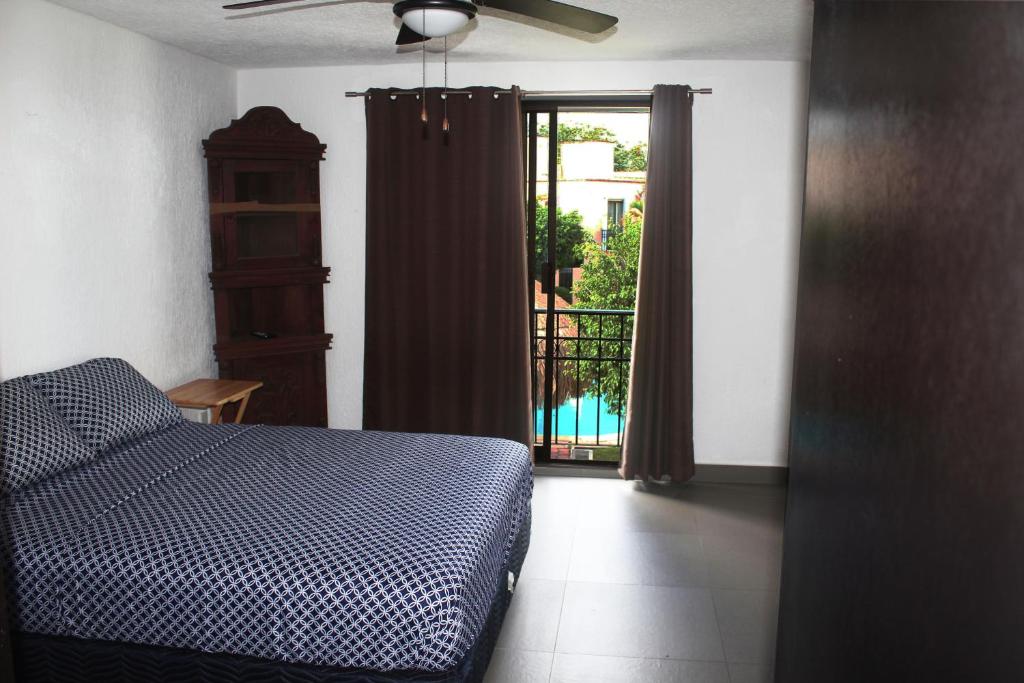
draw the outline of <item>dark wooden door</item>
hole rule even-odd
[[[805,217],[801,251],[788,504],[777,672],[780,683],[855,681],[1018,681],[1024,674],[1024,4],[988,2],[818,2],[814,26]]]

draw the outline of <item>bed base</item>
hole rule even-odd
[[[483,681],[511,599],[507,586],[507,572],[503,570],[484,628],[462,662],[452,671],[440,673],[416,672],[387,672],[314,666],[225,654],[214,654],[189,650],[23,633],[14,633],[15,679],[17,683],[103,682],[108,683],[230,683],[234,682],[331,683],[479,683]],[[507,569],[518,578],[529,544],[531,520],[529,514],[525,518],[510,555]]]

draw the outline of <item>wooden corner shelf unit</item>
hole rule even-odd
[[[215,300],[216,340],[214,347],[221,379],[259,379],[265,386],[253,395],[244,422],[284,425],[327,426],[325,352],[331,348],[332,335],[324,330],[323,286],[329,282],[330,269],[322,264],[319,167],[327,147],[276,107],[256,107],[225,128],[213,132],[203,143],[208,166],[212,263],[210,278]]]

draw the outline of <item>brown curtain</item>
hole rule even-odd
[[[421,121],[422,100],[409,95],[392,97],[387,90],[373,90],[366,101],[367,141],[367,216],[364,385],[364,429],[503,437],[531,445],[530,361],[522,133],[519,90],[499,95],[494,88],[471,88],[472,96],[454,95],[447,98],[447,114],[439,89],[426,90],[427,124]],[[446,114],[451,128],[446,135],[441,128]]]
[[[653,92],[647,186],[642,234],[628,406],[620,474],[626,479],[686,481],[694,475],[692,371],[692,96],[689,87],[658,85]]]

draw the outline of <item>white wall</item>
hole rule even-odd
[[[38,0],[0,0],[0,379],[59,367],[102,355],[125,357],[162,388],[215,371],[211,346],[214,341],[212,299],[207,279],[210,263],[205,165],[200,140],[214,129],[228,124],[236,110],[236,78],[233,70],[131,32]]]
[[[333,282],[327,289],[327,325],[337,335],[328,359],[331,426],[358,427],[361,421],[364,280],[365,142],[362,101],[345,99],[344,90],[379,86],[415,87],[420,70],[412,57],[407,65],[246,70],[236,75],[231,69],[41,0],[0,0],[0,295],[0,378],[54,368],[99,355],[124,356],[162,387],[214,372],[212,300],[206,278],[209,267],[205,167],[199,141],[234,116],[262,103],[280,106],[330,146],[323,169],[325,261],[333,267]],[[694,127],[695,446],[699,463],[784,465],[789,403],[797,247],[802,189],[806,111],[806,64],[783,62],[460,63],[456,52],[450,69],[453,85],[520,85],[528,89],[645,88],[662,81],[714,88],[716,94],[696,99]]]
[[[714,88],[714,95],[697,97],[694,118],[694,291],[695,443],[697,460],[702,463],[785,465],[790,388],[795,288],[805,145],[807,65],[784,62],[459,63],[456,51],[450,69],[452,85],[519,85],[527,89],[644,88],[663,82]],[[308,68],[240,71],[238,78],[239,114],[256,105],[277,105],[328,145],[327,160],[322,169],[325,263],[333,267],[332,284],[326,288],[327,326],[335,335],[335,349],[328,353],[329,407],[332,427],[360,427],[361,419],[364,295],[365,135],[362,100],[344,98],[344,92],[374,86],[414,87],[421,71],[412,56],[408,65]]]

